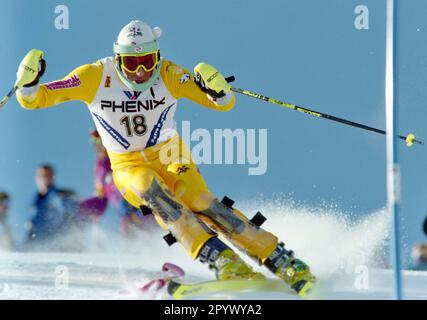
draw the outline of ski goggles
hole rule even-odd
[[[149,72],[155,69],[159,62],[159,51],[150,52],[143,54],[120,54],[118,58],[121,66],[124,70],[130,73],[136,73],[141,67],[145,72]]]

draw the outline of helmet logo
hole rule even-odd
[[[135,52],[138,52],[139,53],[143,51],[143,48],[142,47],[138,47],[138,46],[134,48]]]
[[[140,36],[142,37],[143,35],[140,28],[138,27],[139,28],[135,27],[133,27],[129,29],[129,33],[128,35],[129,39],[131,37],[136,38],[134,37]]]

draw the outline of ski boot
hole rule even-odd
[[[293,251],[289,250],[289,251],[284,248],[284,244],[280,242],[271,256],[264,263],[267,268],[286,283],[301,296],[305,296],[311,289],[316,280],[315,276],[311,274],[309,266],[301,260],[295,258]]]
[[[265,277],[262,273],[254,271],[252,267],[244,261],[230,248],[217,238],[215,237],[209,240],[204,246],[199,256],[200,261],[203,263],[207,262],[210,269],[214,271],[216,276],[217,280],[230,280],[245,279],[250,280],[261,279],[265,279]]]

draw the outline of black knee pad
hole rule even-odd
[[[141,196],[149,205],[153,209],[157,212],[165,223],[177,221],[181,215],[182,205],[173,199],[173,194],[167,189],[162,187],[156,179],[154,179],[149,189],[143,194]]]
[[[245,222],[241,218],[237,216],[231,208],[218,200],[219,199],[214,199],[211,204],[209,208],[199,213],[206,216],[211,219],[217,224],[227,233],[234,233],[238,234],[243,232],[246,226]]]

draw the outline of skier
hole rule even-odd
[[[35,49],[28,54],[24,60],[35,65],[39,61],[38,71],[22,69],[18,76],[18,82],[27,84],[17,92],[17,100],[26,109],[46,108],[66,101],[79,100],[87,104],[110,159],[116,186],[125,199],[135,207],[150,208],[159,224],[170,233],[166,240],[177,240],[191,257],[207,264],[215,272],[217,279],[255,279],[264,278],[263,274],[256,271],[217,236],[222,235],[238,248],[282,279],[296,291],[303,294],[311,287],[315,279],[307,265],[295,257],[276,236],[260,227],[260,219],[249,220],[243,213],[232,207],[230,201],[222,203],[211,193],[190,156],[190,151],[178,135],[175,126],[174,116],[178,99],[186,98],[211,109],[224,112],[233,108],[235,101],[233,93],[227,89],[226,80],[216,69],[205,63],[200,63],[194,68],[195,76],[183,68],[161,57],[159,42],[162,29],[151,27],[142,21],[132,21],[121,30],[114,45],[114,56],[101,59],[95,63],[80,66],[63,79],[40,85],[39,81],[45,70],[46,64],[41,51]]]
[[[151,215],[143,215],[140,210],[133,207],[125,200],[119,192],[114,184],[112,174],[110,161],[108,157],[107,151],[102,144],[101,138],[97,130],[90,131],[90,137],[96,152],[95,177],[95,191],[96,195],[85,199],[80,202],[79,215],[80,219],[90,219],[97,222],[101,216],[105,213],[109,203],[119,213],[121,220],[121,232],[124,237],[132,238],[137,235],[138,231],[143,230],[151,225]]]

